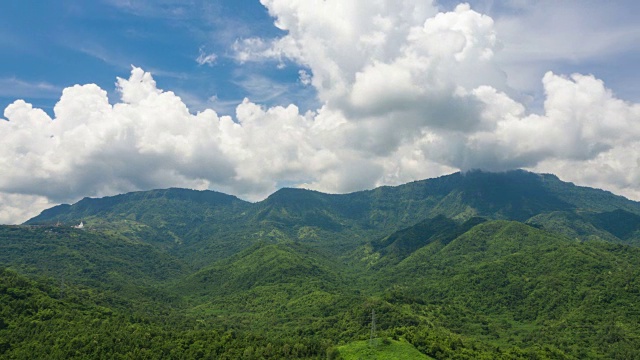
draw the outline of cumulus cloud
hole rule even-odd
[[[532,114],[526,115],[523,106],[510,99],[505,95],[485,86],[476,89],[472,92],[483,104],[480,116],[488,125],[486,129],[468,134],[463,137],[457,136],[453,142],[447,137],[442,138],[440,142],[454,143],[455,150],[442,152],[442,143],[435,141],[424,148],[432,157],[461,169],[480,168],[492,170],[503,170],[516,167],[530,167],[550,158],[577,161],[589,160],[613,148],[637,142],[640,138],[640,106],[616,99],[603,83],[592,76],[573,75],[569,78],[547,73],[543,80],[546,96],[543,115]]]
[[[0,193],[0,224],[13,224],[33,217],[39,214],[41,210],[54,206],[57,203],[52,203],[45,197],[20,194],[14,194]]]
[[[128,80],[119,77],[116,85],[122,99],[114,105],[109,104],[106,92],[93,84],[66,88],[54,109],[54,119],[22,100],[15,101],[4,110],[5,121],[0,121],[0,141],[4,145],[0,150],[0,167],[4,170],[0,185],[5,211],[14,213],[17,222],[26,214],[11,210],[28,200],[16,198],[21,194],[30,197],[44,198],[54,203],[75,201],[84,196],[100,196],[141,189],[180,186],[200,189],[213,188],[253,199],[262,198],[274,190],[280,181],[300,183],[312,177],[314,171],[323,172],[328,163],[338,163],[340,157],[321,148],[323,135],[316,135],[312,113],[300,114],[296,106],[264,108],[246,99],[237,106],[235,119],[208,110],[192,115],[179,97],[171,92],[158,89],[151,74],[134,67]],[[3,219],[11,218],[3,213]]]
[[[543,112],[533,113],[518,101],[496,56],[503,48],[493,19],[464,4],[442,13],[435,4],[421,0],[343,1],[261,0],[285,36],[274,39],[249,38],[237,41],[233,47],[237,62],[265,61],[300,66],[299,81],[314,87],[321,105],[317,110],[303,113],[294,105],[267,108],[246,99],[236,107],[235,116],[220,116],[212,109],[193,114],[176,94],[159,89],[151,74],[134,67],[129,78],[116,80],[121,101],[110,105],[106,92],[93,84],[66,88],[54,110],[54,119],[20,99],[7,107],[0,125],[0,169],[0,200],[3,204],[0,221],[21,221],[29,214],[19,211],[23,203],[41,207],[50,203],[71,202],[85,196],[102,196],[133,190],[176,186],[214,189],[258,200],[285,183],[331,192],[348,192],[385,184],[396,184],[455,171],[479,168],[496,171],[522,167],[551,172],[578,183],[599,186],[640,199],[640,159],[634,156],[640,149],[640,105],[620,100],[593,75],[562,75],[549,72],[542,79],[545,95]]]
[[[341,117],[341,134],[352,148],[398,163],[406,162],[401,149],[413,148],[425,161],[463,170],[477,168],[496,170],[525,167],[541,170],[552,158],[568,167],[549,167],[561,175],[576,174],[570,164],[585,164],[622,148],[637,144],[640,114],[637,105],[619,100],[595,76],[578,74],[563,76],[548,72],[541,81],[545,94],[543,114],[534,114],[518,101],[514,90],[509,87],[503,63],[495,56],[504,50],[493,20],[463,4],[448,12],[440,12],[435,4],[421,1],[377,2],[354,1],[347,4],[337,1],[314,2],[281,0],[261,0],[276,19],[276,26],[289,33],[280,39],[248,39],[238,51],[243,54],[243,61],[286,58],[311,69],[313,76],[311,81],[325,105],[319,113],[334,113],[333,117]],[[618,173],[627,172],[631,165],[619,165]],[[502,28],[509,29],[510,18],[502,21]],[[572,42],[572,53],[579,53],[577,42]],[[621,186],[609,182],[608,188],[622,190]],[[565,52],[554,56],[562,58]]]
[[[151,75],[135,67],[129,80],[119,79],[117,85],[123,102],[111,106],[108,101],[106,92],[95,85],[76,86],[65,89],[60,100],[54,108],[55,120],[50,119],[44,112],[20,100],[8,106],[4,113],[8,121],[0,122],[0,136],[5,147],[0,166],[3,170],[0,188],[5,192],[44,196],[56,202],[74,200],[79,194],[98,195],[181,182],[192,187],[206,187],[208,179],[215,180],[228,177],[234,169],[215,148],[210,148],[208,143],[217,137],[216,129],[208,123],[219,120],[215,114],[205,112],[193,117],[179,98],[172,93],[157,89]],[[211,168],[198,166],[198,162],[211,164]],[[202,138],[212,138],[203,143]]]

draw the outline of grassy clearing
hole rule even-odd
[[[408,360],[431,359],[431,358],[421,353],[412,345],[404,341],[399,341],[388,339],[378,339],[375,339],[371,345],[369,340],[354,342],[338,347],[338,351],[345,360],[358,360],[362,359],[373,360],[377,359],[394,360]]]

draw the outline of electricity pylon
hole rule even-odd
[[[371,320],[371,327],[370,342],[370,346],[373,346],[373,342],[374,342],[376,328],[375,317],[375,311],[376,310],[372,309]]]

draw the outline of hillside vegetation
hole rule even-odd
[[[635,359],[640,348],[640,252],[640,204],[601,190],[585,188],[561,181],[555,176],[515,171],[499,174],[472,172],[342,195],[331,195],[300,189],[282,189],[259,203],[250,203],[222,193],[174,189],[138,192],[53,207],[21,226],[0,226],[0,358],[132,358],[219,359],[346,358],[527,359]],[[369,344],[373,311],[376,315],[376,344]],[[83,229],[72,228],[83,221]]]

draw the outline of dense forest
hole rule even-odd
[[[108,359],[281,359],[285,358],[350,359],[367,358],[430,359],[640,359],[640,204],[601,190],[576,186],[551,175],[514,171],[505,173],[471,172],[342,195],[332,195],[301,189],[282,189],[261,202],[251,203],[218,192],[171,189],[132,193],[53,207],[21,226],[0,226],[0,358],[15,359],[103,358]]]

